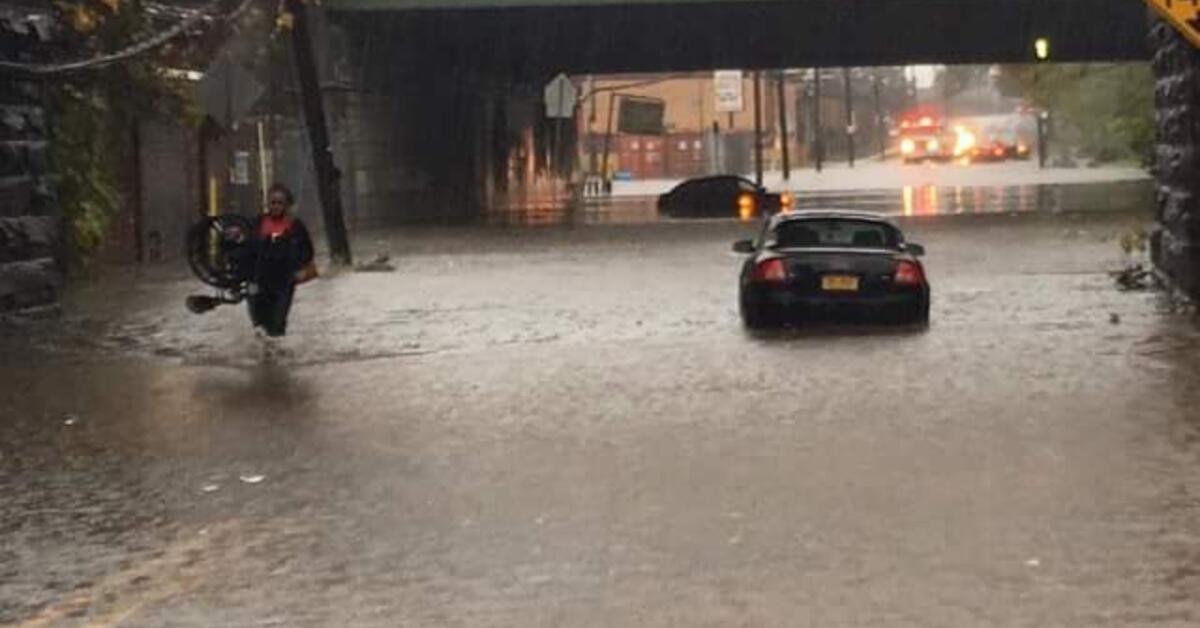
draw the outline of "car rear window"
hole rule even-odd
[[[771,247],[780,248],[825,247],[852,248],[898,248],[900,243],[900,234],[896,229],[887,224],[865,220],[845,219],[815,219],[811,220],[793,220],[780,223],[768,237],[766,244]]]

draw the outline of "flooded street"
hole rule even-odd
[[[1185,627],[1200,621],[1200,331],[1157,292],[1119,292],[1106,272],[1122,267],[1121,236],[1149,222],[1144,212],[1030,213],[900,217],[909,239],[925,245],[934,306],[929,330],[831,326],[749,335],[737,320],[735,239],[752,235],[754,225],[718,220],[517,229],[416,229],[365,234],[355,243],[358,257],[390,253],[396,272],[332,274],[300,289],[282,355],[266,359],[240,305],[192,316],[182,303],[199,285],[179,266],[101,278],[67,296],[64,318],[3,328],[0,370],[0,623],[21,626],[940,626]]]

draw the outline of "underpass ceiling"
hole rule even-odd
[[[755,68],[863,66],[920,63],[1011,63],[1032,61],[1033,39],[1046,36],[1052,43],[1052,61],[1138,61],[1148,59],[1146,5],[1136,0],[635,0],[325,0],[337,20],[351,29],[349,40],[383,42],[409,49],[406,57],[435,69],[470,69],[493,73],[542,76],[552,72],[586,73],[678,71],[720,68]]]

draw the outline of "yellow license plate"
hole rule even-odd
[[[859,278],[855,276],[835,275],[822,276],[822,289],[826,291],[859,291]]]

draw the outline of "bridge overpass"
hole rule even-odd
[[[1032,60],[1032,43],[1037,36],[1051,39],[1056,62],[1148,60],[1146,6],[1135,0],[485,0],[329,0],[326,5],[345,16],[345,23],[364,33],[374,29],[428,51],[427,62],[492,71],[601,73],[697,70],[717,68],[758,68],[1019,62]]]
[[[347,90],[333,97],[337,156],[346,176],[345,194],[356,217],[403,221],[463,221],[527,194],[534,179],[543,187],[562,187],[537,159],[549,130],[540,110],[541,85],[552,75],[797,67],[1030,62],[1035,38],[1049,38],[1054,62],[1149,61],[1157,48],[1159,74],[1177,88],[1159,92],[1159,108],[1185,112],[1168,117],[1159,158],[1174,174],[1173,193],[1159,196],[1164,225],[1163,255],[1177,261],[1173,274],[1193,277],[1185,282],[1200,292],[1200,256],[1199,190],[1189,191],[1200,160],[1178,122],[1193,117],[1194,91],[1176,85],[1200,74],[1200,59],[1176,34],[1162,26],[1149,38],[1153,17],[1141,0],[325,0],[329,56]]]

